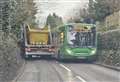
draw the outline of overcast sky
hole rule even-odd
[[[86,3],[87,5],[88,1],[89,0],[35,0],[36,5],[38,9],[38,13],[36,15],[38,21],[39,19],[39,23],[43,24],[44,22],[45,24],[46,18],[50,13],[52,13],[50,14],[55,13],[60,16],[65,20],[70,17],[71,17],[77,12],[79,12],[77,10],[79,5],[79,9],[81,6],[81,8],[85,6]]]

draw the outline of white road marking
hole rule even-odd
[[[52,1],[40,1],[36,0],[33,2],[48,2],[46,3],[50,2],[49,3],[53,2],[51,3],[56,2],[63,3],[68,2],[66,3],[71,2],[74,3],[72,2],[76,2],[83,3],[80,1],[74,1],[70,0],[64,1],[65,0],[59,1],[54,0]],[[83,2],[87,2],[89,1],[85,1]]]
[[[68,68],[62,64],[58,64],[65,69],[71,74],[72,71]],[[76,78],[83,82],[88,82],[86,81],[81,77],[79,76],[76,76]],[[71,75],[70,74],[70,76],[71,76]]]
[[[88,82],[86,81],[82,78],[83,77],[78,76],[75,77],[77,78],[83,82]]]
[[[71,72],[71,70],[62,64],[59,64],[59,65],[68,71]]]

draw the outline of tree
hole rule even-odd
[[[104,1],[106,0],[96,0],[96,3],[94,3],[95,9],[95,16],[96,20],[102,21],[105,17],[111,13],[111,11],[109,5]]]
[[[87,10],[88,10],[88,16],[92,18],[93,19],[95,19],[95,11],[94,0],[89,0],[89,2],[88,6],[89,6]]]
[[[120,5],[119,7],[120,0],[96,0],[92,1],[94,0],[89,0],[89,13],[90,17],[91,17],[96,20],[99,21],[105,20],[104,19],[105,17],[111,14],[116,11],[120,10]]]
[[[63,23],[62,18],[58,16],[57,16],[54,12],[52,16],[51,14],[48,15],[46,25],[50,25],[52,29],[53,28],[54,28],[58,26],[58,25],[62,25]]]
[[[0,3],[0,29],[4,32],[8,33],[10,24],[9,23],[10,19],[9,21],[10,9],[10,4],[9,6],[10,2],[11,1],[5,0],[6,1],[1,0]]]
[[[76,15],[75,16],[70,18],[68,21],[69,22],[75,22],[79,23],[80,22],[91,23],[95,23],[97,21],[103,21],[105,17],[113,13],[114,12],[118,11],[119,9],[120,11],[120,4],[119,6],[120,0],[89,0],[89,2],[88,7],[82,8],[81,7],[79,11],[79,15],[80,16]]]
[[[33,0],[24,0],[24,3],[23,0],[0,0],[0,20],[1,18],[0,23],[0,28],[4,33],[6,36],[10,34],[8,33],[12,33],[16,35],[16,36],[20,35],[20,25],[24,23],[25,22],[30,22],[30,23],[32,22],[28,20],[33,20],[33,21],[35,20],[35,16],[34,16],[36,12],[35,3],[34,5]]]
[[[35,2],[34,4],[33,0],[23,0],[25,1],[20,0],[16,0],[17,4],[17,8],[15,17],[15,21],[16,21],[13,26],[12,29],[12,33],[13,31],[16,35],[17,33],[18,38],[19,37],[20,29],[22,24],[24,23],[35,24],[35,15],[37,11],[36,7],[35,6]]]

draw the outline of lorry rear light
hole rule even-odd
[[[41,45],[41,42],[39,42],[39,45]]]
[[[30,52],[32,50],[29,48],[25,48],[25,52],[26,51]]]
[[[45,42],[43,42],[43,45],[45,45]]]
[[[49,51],[52,51],[52,49],[49,49]]]
[[[49,49],[50,53],[52,51],[53,52],[56,50],[54,49]]]

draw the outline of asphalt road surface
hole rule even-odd
[[[69,62],[69,63],[58,62],[54,60],[33,60],[31,61],[27,61],[26,66],[25,64],[25,68],[23,72],[19,78],[18,78],[17,82],[120,82],[120,72],[110,69],[96,65],[92,64],[83,63]]]

